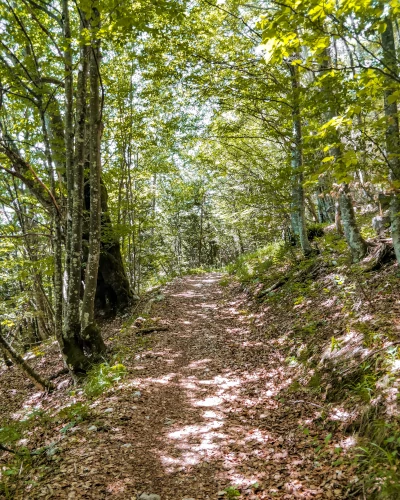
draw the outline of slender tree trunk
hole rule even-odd
[[[353,261],[359,261],[366,255],[368,246],[366,242],[359,231],[356,219],[352,200],[349,189],[348,184],[342,183],[339,191],[338,202],[336,208],[335,217],[336,227],[340,235],[341,233],[340,229],[342,225],[344,235],[352,255]],[[342,162],[342,152],[340,148],[337,144],[340,143],[340,138],[336,131],[332,133],[332,140],[336,145],[331,148],[331,153],[335,158],[338,163]],[[325,59],[326,67],[330,67],[332,63],[329,48],[326,48]],[[331,106],[326,114],[327,121],[333,118],[335,114]],[[325,91],[333,95],[333,90],[329,84],[325,84]]]
[[[80,282],[78,286],[78,297],[76,301],[76,283],[71,281],[71,269],[76,269],[76,257],[73,253],[72,244],[72,223],[77,224],[74,220],[75,211],[80,209],[73,204],[79,194],[73,192],[76,182],[74,168],[74,148],[73,105],[72,53],[70,44],[71,34],[68,0],[63,0],[62,6],[63,10],[63,23],[65,43],[65,98],[66,102],[65,125],[65,150],[67,181],[67,216],[66,255],[67,297],[64,329],[57,335],[65,362],[73,374],[85,372],[89,364],[84,352],[79,336],[79,327],[75,328],[74,315],[78,309],[78,319],[79,317],[79,298]],[[55,244],[58,268],[55,279],[55,293],[56,299],[62,291],[61,258],[61,235],[58,231]],[[60,327],[57,323],[55,330],[59,331]]]
[[[82,258],[82,243],[84,175],[85,151],[86,92],[87,82],[89,49],[85,45],[81,50],[81,67],[78,75],[76,109],[76,124],[75,153],[73,163],[71,166],[73,181],[71,196],[74,200],[69,205],[70,210],[71,228],[70,257],[69,261],[68,278],[68,304],[65,323],[65,335],[69,338],[78,338],[80,335],[81,324],[80,323],[80,308],[81,286],[82,266],[81,262]]]
[[[99,355],[105,351],[105,346],[94,318],[94,311],[100,256],[101,222],[101,172],[100,155],[101,125],[101,110],[99,80],[100,74],[100,42],[96,35],[100,25],[100,16],[97,8],[92,7],[92,16],[91,20],[92,40],[90,51],[89,78],[90,86],[90,211],[89,253],[85,276],[85,286],[82,309],[81,322],[81,335],[84,341],[89,344],[95,355]]]
[[[313,201],[310,195],[309,195],[305,197],[305,199],[307,208],[312,216],[315,222],[319,222],[319,218]]]
[[[201,267],[202,263],[202,255],[203,235],[203,225],[204,211],[203,207],[204,201],[204,197],[202,194],[200,204],[201,202],[200,209],[200,229],[198,245],[198,266]]]
[[[327,183],[326,176],[320,176],[318,181],[317,194],[317,201],[318,221],[321,223],[329,222],[330,223],[334,221],[334,203],[332,198],[330,194],[326,192]]]
[[[339,203],[342,223],[345,237],[351,250],[353,261],[357,262],[363,258],[366,255],[368,247],[366,242],[362,237],[360,233],[356,222],[354,209],[349,191],[349,186],[344,182],[341,186],[339,193]]]
[[[70,281],[69,283],[71,272],[70,272],[72,248],[72,230],[74,195],[73,197],[74,183],[74,170],[73,166],[74,148],[74,132],[73,109],[73,63],[72,58],[71,35],[69,8],[69,4],[68,0],[62,0],[63,17],[64,43],[65,43],[64,58],[65,101],[65,130],[64,135],[65,157],[65,166],[67,185],[67,202],[66,235],[65,268],[66,283],[65,283],[67,302],[67,312],[70,308]]]
[[[0,344],[1,348],[5,351],[7,356],[11,359],[14,364],[19,367],[24,374],[41,390],[53,390],[54,388],[52,383],[44,379],[31,368],[25,361],[13,348],[6,340],[2,335],[0,331]]]
[[[34,288],[34,300],[36,305],[37,311],[37,317],[39,334],[41,339],[44,340],[51,336],[54,329],[54,325],[52,316],[48,314],[48,308],[45,302],[46,298],[43,293],[42,278],[40,273],[35,273],[33,286]]]
[[[338,199],[335,203],[335,224],[336,230],[339,235],[343,235],[343,231],[341,215],[339,200]]]
[[[64,354],[64,359],[66,359],[64,350],[63,333],[63,288],[62,265],[62,217],[58,206],[52,205],[52,224],[54,233],[53,240],[54,264],[54,315],[55,333]],[[45,154],[47,162],[51,188],[53,199],[56,199],[56,187],[53,169],[53,165],[44,112],[41,109],[40,112],[45,150]]]
[[[303,161],[302,138],[302,132],[300,106],[300,85],[298,71],[298,67],[289,63],[289,67],[291,76],[292,91],[293,121],[292,160],[291,159],[292,168],[292,214],[291,216],[293,229],[296,235],[299,237],[300,245],[305,256],[311,255],[312,251],[307,235],[305,216],[305,207],[303,183]]]
[[[393,98],[393,94],[398,86],[390,77],[386,77],[386,87],[384,93],[384,110],[387,121],[386,138],[386,147],[390,178],[392,182],[392,189],[390,203],[390,214],[392,239],[397,261],[400,264],[400,155],[400,142],[399,127],[398,108],[397,101]],[[398,69],[392,19],[388,17],[385,19],[386,29],[382,36],[382,41],[383,55],[386,71],[391,71],[397,75]]]
[[[37,312],[38,327],[40,338],[44,340],[54,334],[54,312],[50,304],[42,284],[42,276],[40,272],[34,272],[33,277],[34,299],[34,306]],[[27,258],[32,262],[36,262],[38,259],[36,248],[38,244],[37,238],[33,236],[28,236],[27,233],[36,229],[36,223],[33,218],[29,220],[26,216],[24,207],[20,202],[18,189],[14,178],[13,182],[14,194],[9,187],[10,196],[15,197],[15,203],[17,210],[17,217],[24,235],[24,244]]]

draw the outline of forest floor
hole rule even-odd
[[[138,340],[133,327],[122,328],[117,321],[108,333],[108,344],[119,345],[128,372],[119,382],[92,402],[89,414],[82,422],[62,428],[52,425],[28,442],[30,447],[38,439],[47,443],[56,441],[53,450],[26,471],[21,469],[11,482],[9,498],[100,499],[104,498],[135,499],[144,492],[160,495],[161,500],[236,498],[270,499],[338,499],[347,498],[348,486],[357,479],[356,469],[346,458],[346,444],[350,439],[340,428],[329,434],[320,421],[326,404],[318,393],[298,394],[287,392],[292,382],[293,371],[287,361],[288,352],[280,342],[281,332],[275,327],[283,321],[281,308],[269,308],[268,317],[253,308],[246,295],[237,288],[220,286],[221,274],[211,273],[177,279],[162,289],[162,300],[155,302],[151,314],[152,322],[169,327],[167,331],[153,333]],[[25,408],[29,402],[49,411],[62,403],[79,400],[79,393],[65,387],[65,381],[53,395],[38,396],[32,388],[25,389]],[[4,371],[0,375],[4,387],[13,370]],[[275,324],[271,332],[268,324]]]

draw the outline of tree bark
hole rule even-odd
[[[0,332],[0,345],[1,347],[16,366],[18,366],[21,370],[35,385],[35,386],[41,390],[48,390],[50,391],[54,389],[54,385],[50,382],[44,379],[31,368],[25,361],[13,348],[5,339]]]
[[[4,361],[7,367],[9,368],[14,365],[13,364],[11,360],[9,358],[7,354],[7,351],[2,347],[1,346],[0,350]]]
[[[350,194],[349,188],[347,183],[342,183],[339,191],[338,202],[335,213],[335,222],[338,233],[341,234],[341,228],[342,226],[344,235],[351,252],[354,262],[361,260],[367,253],[367,244],[361,235],[358,228],[352,201]],[[341,139],[335,130],[332,134],[332,140],[335,145],[331,148],[330,152],[338,163],[342,162],[342,152],[339,144]],[[325,63],[323,67],[329,68],[332,64],[329,48],[325,50]],[[331,120],[336,115],[331,104],[326,114],[327,121]],[[334,94],[331,85],[325,84],[325,91],[330,94]]]
[[[85,133],[87,86],[88,65],[89,51],[88,46],[81,47],[80,69],[78,75],[76,105],[76,121],[75,152],[73,160],[71,158],[71,172],[69,176],[72,179],[69,194],[73,201],[68,204],[70,224],[70,243],[67,249],[70,253],[69,266],[67,270],[68,278],[68,300],[67,309],[65,317],[65,335],[69,338],[79,338],[81,329],[80,316],[81,283],[82,269],[82,236],[83,214],[83,188],[85,153]],[[67,140],[69,134],[67,128],[68,123],[66,123],[66,148],[71,146]],[[81,22],[81,28],[84,28],[84,19]]]
[[[366,255],[368,247],[367,244],[360,234],[356,221],[352,200],[349,193],[349,188],[347,184],[343,183],[339,191],[339,204],[344,233],[347,242],[351,250],[353,261],[358,262]]]
[[[70,275],[72,236],[73,207],[74,201],[73,191],[74,187],[74,170],[73,166],[74,146],[73,100],[73,63],[72,58],[71,35],[69,4],[68,0],[62,0],[63,33],[65,46],[64,53],[65,106],[64,121],[65,128],[64,132],[65,164],[67,195],[66,237],[65,266],[65,277],[66,296],[68,299],[68,311],[70,308],[69,298],[70,285],[69,281]]]
[[[106,187],[102,181],[101,186],[101,247],[98,276],[95,301],[95,311],[103,311],[110,315],[123,311],[138,298],[132,293],[127,275],[126,274],[122,257],[120,245],[118,237],[114,235],[113,230],[112,223],[108,209],[108,195]]]
[[[305,207],[303,183],[303,160],[302,137],[302,131],[300,107],[300,85],[298,71],[298,67],[289,63],[289,68],[291,76],[292,92],[292,106],[293,128],[292,151],[292,158],[291,162],[292,168],[292,194],[291,217],[293,230],[299,239],[301,248],[305,256],[311,255],[312,251],[307,235],[305,216]]]
[[[80,269],[80,254],[76,263],[77,256],[73,251],[73,225],[79,224],[75,217],[76,212],[79,212],[79,193],[75,192],[75,183],[79,181],[77,173],[74,168],[74,146],[73,109],[72,51],[70,44],[71,34],[69,10],[69,0],[63,0],[62,6],[63,10],[63,24],[65,44],[64,56],[65,60],[65,99],[66,103],[65,122],[65,150],[67,185],[67,227],[66,258],[67,296],[64,327],[59,341],[64,359],[71,372],[75,374],[85,372],[89,364],[88,360],[84,353],[82,343],[79,336],[80,330],[79,312],[80,300],[80,283],[76,284],[71,269],[75,269],[78,264]],[[56,286],[55,295],[60,294],[58,289],[63,284]],[[76,322],[76,313],[79,317]],[[76,200],[78,205],[73,205]]]
[[[90,207],[89,240],[89,254],[85,274],[85,287],[82,307],[81,322],[81,338],[91,347],[93,354],[97,356],[105,351],[105,346],[94,318],[94,311],[100,256],[101,222],[101,165],[100,161],[101,117],[100,89],[99,85],[100,69],[100,42],[96,35],[100,25],[100,17],[98,9],[92,6],[91,28],[92,32],[92,41],[90,49],[89,75],[90,89],[90,101],[89,105],[90,115]]]
[[[384,110],[387,121],[386,136],[386,143],[387,159],[389,166],[390,179],[392,183],[390,205],[390,215],[392,240],[397,262],[400,263],[400,155],[400,141],[398,111],[397,101],[393,99],[393,94],[398,85],[390,77],[386,77],[386,87],[384,91]],[[392,19],[387,16],[385,20],[386,28],[381,38],[383,53],[383,58],[386,68],[397,74],[398,68]]]

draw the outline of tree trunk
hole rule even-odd
[[[100,309],[112,314],[123,311],[139,298],[132,293],[125,270],[118,237],[114,235],[112,224],[108,209],[108,195],[106,187],[102,181],[101,186],[101,204],[102,208],[101,227],[102,236],[101,241],[101,248],[98,279],[96,294],[96,312]]]
[[[327,193],[326,184],[326,176],[320,176],[318,181],[317,194],[317,201],[318,221],[321,223],[330,223],[334,221],[334,204],[331,194]]]
[[[336,230],[339,235],[343,235],[343,231],[341,215],[339,200],[338,199],[335,203],[335,224]]]
[[[89,50],[87,46],[81,47],[81,63],[78,75],[76,105],[76,122],[75,153],[70,165],[71,171],[68,177],[72,179],[69,194],[73,201],[68,203],[70,226],[70,243],[67,249],[70,253],[69,263],[69,267],[67,271],[68,277],[68,301],[65,322],[64,335],[69,338],[79,338],[81,329],[80,316],[81,283],[82,269],[82,236],[83,214],[83,186],[85,154],[84,152],[85,144],[85,133],[87,86],[87,81]],[[70,134],[67,128],[69,124],[66,121],[66,148],[73,146],[67,142],[67,138]],[[66,155],[69,157],[73,154],[73,150]],[[84,21],[82,21],[81,28],[84,28]]]
[[[398,84],[392,78],[386,77],[386,87],[384,93],[384,110],[387,121],[386,136],[386,143],[387,159],[389,166],[389,173],[392,184],[392,188],[390,204],[390,213],[392,240],[397,262],[400,263],[400,156],[400,141],[398,111],[397,101],[393,99],[393,93],[397,90]],[[388,17],[385,19],[386,29],[382,35],[383,60],[387,71],[391,71],[397,75],[398,71],[398,66],[396,56],[395,40],[394,37],[392,19]]]
[[[308,239],[305,218],[305,208],[303,182],[303,161],[302,138],[302,132],[300,108],[300,97],[299,93],[300,87],[298,71],[298,67],[289,63],[289,67],[291,75],[292,90],[293,124],[292,157],[291,163],[292,165],[292,195],[291,216],[293,231],[298,236],[303,253],[306,257],[312,253],[312,249]]]
[[[40,273],[35,273],[34,278],[34,284],[33,282],[35,302],[37,310],[37,316],[39,335],[42,340],[46,339],[52,335],[54,330],[54,324],[52,315],[48,315],[48,307],[45,302],[47,298],[44,293],[42,283],[42,278]]]
[[[11,360],[9,358],[7,354],[7,351],[2,347],[0,347],[0,350],[4,361],[7,367],[9,368],[14,365],[13,364]]]
[[[70,43],[71,35],[68,0],[63,0],[63,18],[65,45],[65,92],[66,96],[65,131],[65,145],[67,180],[67,194],[68,198],[67,207],[67,238],[66,253],[67,297],[66,306],[65,323],[60,342],[62,353],[67,366],[74,374],[83,373],[87,370],[89,363],[85,355],[80,337],[80,273],[81,251],[77,256],[76,239],[79,238],[78,246],[80,245],[79,230],[82,215],[79,209],[82,203],[79,187],[80,180],[79,175],[80,164],[74,162],[73,137],[73,100],[72,87],[73,83],[72,74],[72,59]],[[80,99],[86,99],[85,90],[82,91],[82,69],[78,78],[77,125],[77,142],[81,137],[81,127],[82,115],[78,113],[85,105]],[[76,271],[77,267],[79,271],[78,283],[76,277]],[[81,64],[84,69],[86,61],[82,59]],[[76,148],[78,152],[81,145],[78,141]]]
[[[70,351],[64,341],[63,334],[63,295],[62,291],[63,287],[62,268],[62,217],[58,205],[53,205],[51,210],[52,218],[53,240],[54,266],[54,320],[56,337],[59,343],[65,360],[69,367],[75,357],[70,358]],[[56,199],[56,191],[52,157],[44,112],[40,109],[43,137],[45,150],[45,154],[47,162],[51,188],[51,194],[54,200]]]
[[[359,231],[356,220],[353,205],[348,186],[346,183],[342,183],[339,191],[339,195],[337,209],[335,213],[335,223],[339,234],[341,234],[341,226],[343,226],[343,231],[352,255],[353,261],[359,261],[367,254],[367,245],[365,241],[362,237]],[[340,147],[336,145],[330,149],[332,155],[338,163],[342,162],[342,152]],[[327,68],[331,67],[332,63],[329,48],[327,48],[325,54],[325,63]],[[331,120],[335,115],[332,104],[326,114],[327,121]],[[334,144],[340,143],[340,137],[335,130],[332,134],[332,140]],[[332,87],[326,83],[325,90],[328,94],[334,95]]]
[[[68,0],[63,0],[62,4],[63,12],[63,31],[65,47],[64,52],[65,107],[64,119],[65,127],[64,139],[65,155],[65,166],[67,190],[67,203],[65,261],[65,281],[67,304],[67,313],[74,309],[74,302],[70,303],[70,281],[71,270],[70,270],[72,254],[72,233],[73,211],[74,198],[73,194],[74,190],[74,131],[73,108],[73,69],[70,20]]]
[[[101,222],[101,172],[100,155],[101,125],[101,109],[99,84],[100,68],[100,42],[96,35],[100,25],[100,16],[97,8],[92,8],[91,26],[92,34],[92,41],[90,49],[89,77],[90,87],[90,174],[90,207],[89,254],[85,274],[85,287],[83,299],[81,319],[81,336],[85,344],[89,345],[93,353],[97,356],[105,351],[105,346],[94,318],[94,311],[100,256]]]
[[[352,253],[353,261],[356,262],[362,259],[366,255],[368,246],[364,239],[362,237],[358,229],[351,197],[350,197],[348,185],[344,183],[341,186],[339,193],[339,202],[341,217],[343,224],[344,234]]]

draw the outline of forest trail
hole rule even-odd
[[[97,411],[105,419],[96,432],[84,431],[84,439],[70,440],[65,447],[56,477],[48,474],[44,482],[49,486],[50,498],[107,498],[134,499],[142,492],[157,494],[164,500],[197,499],[217,499],[219,492],[230,486],[237,486],[243,498],[325,498],[341,499],[347,482],[343,474],[330,465],[333,459],[316,464],[315,450],[299,425],[314,419],[319,405],[310,401],[283,403],[279,400],[280,391],[290,384],[284,355],[266,336],[267,326],[258,327],[254,315],[244,308],[244,298],[219,285],[221,276],[216,273],[178,279],[164,289],[164,299],[156,304],[151,314],[169,325],[169,331],[152,334],[151,349],[142,351],[131,364],[129,380],[99,403]]]

